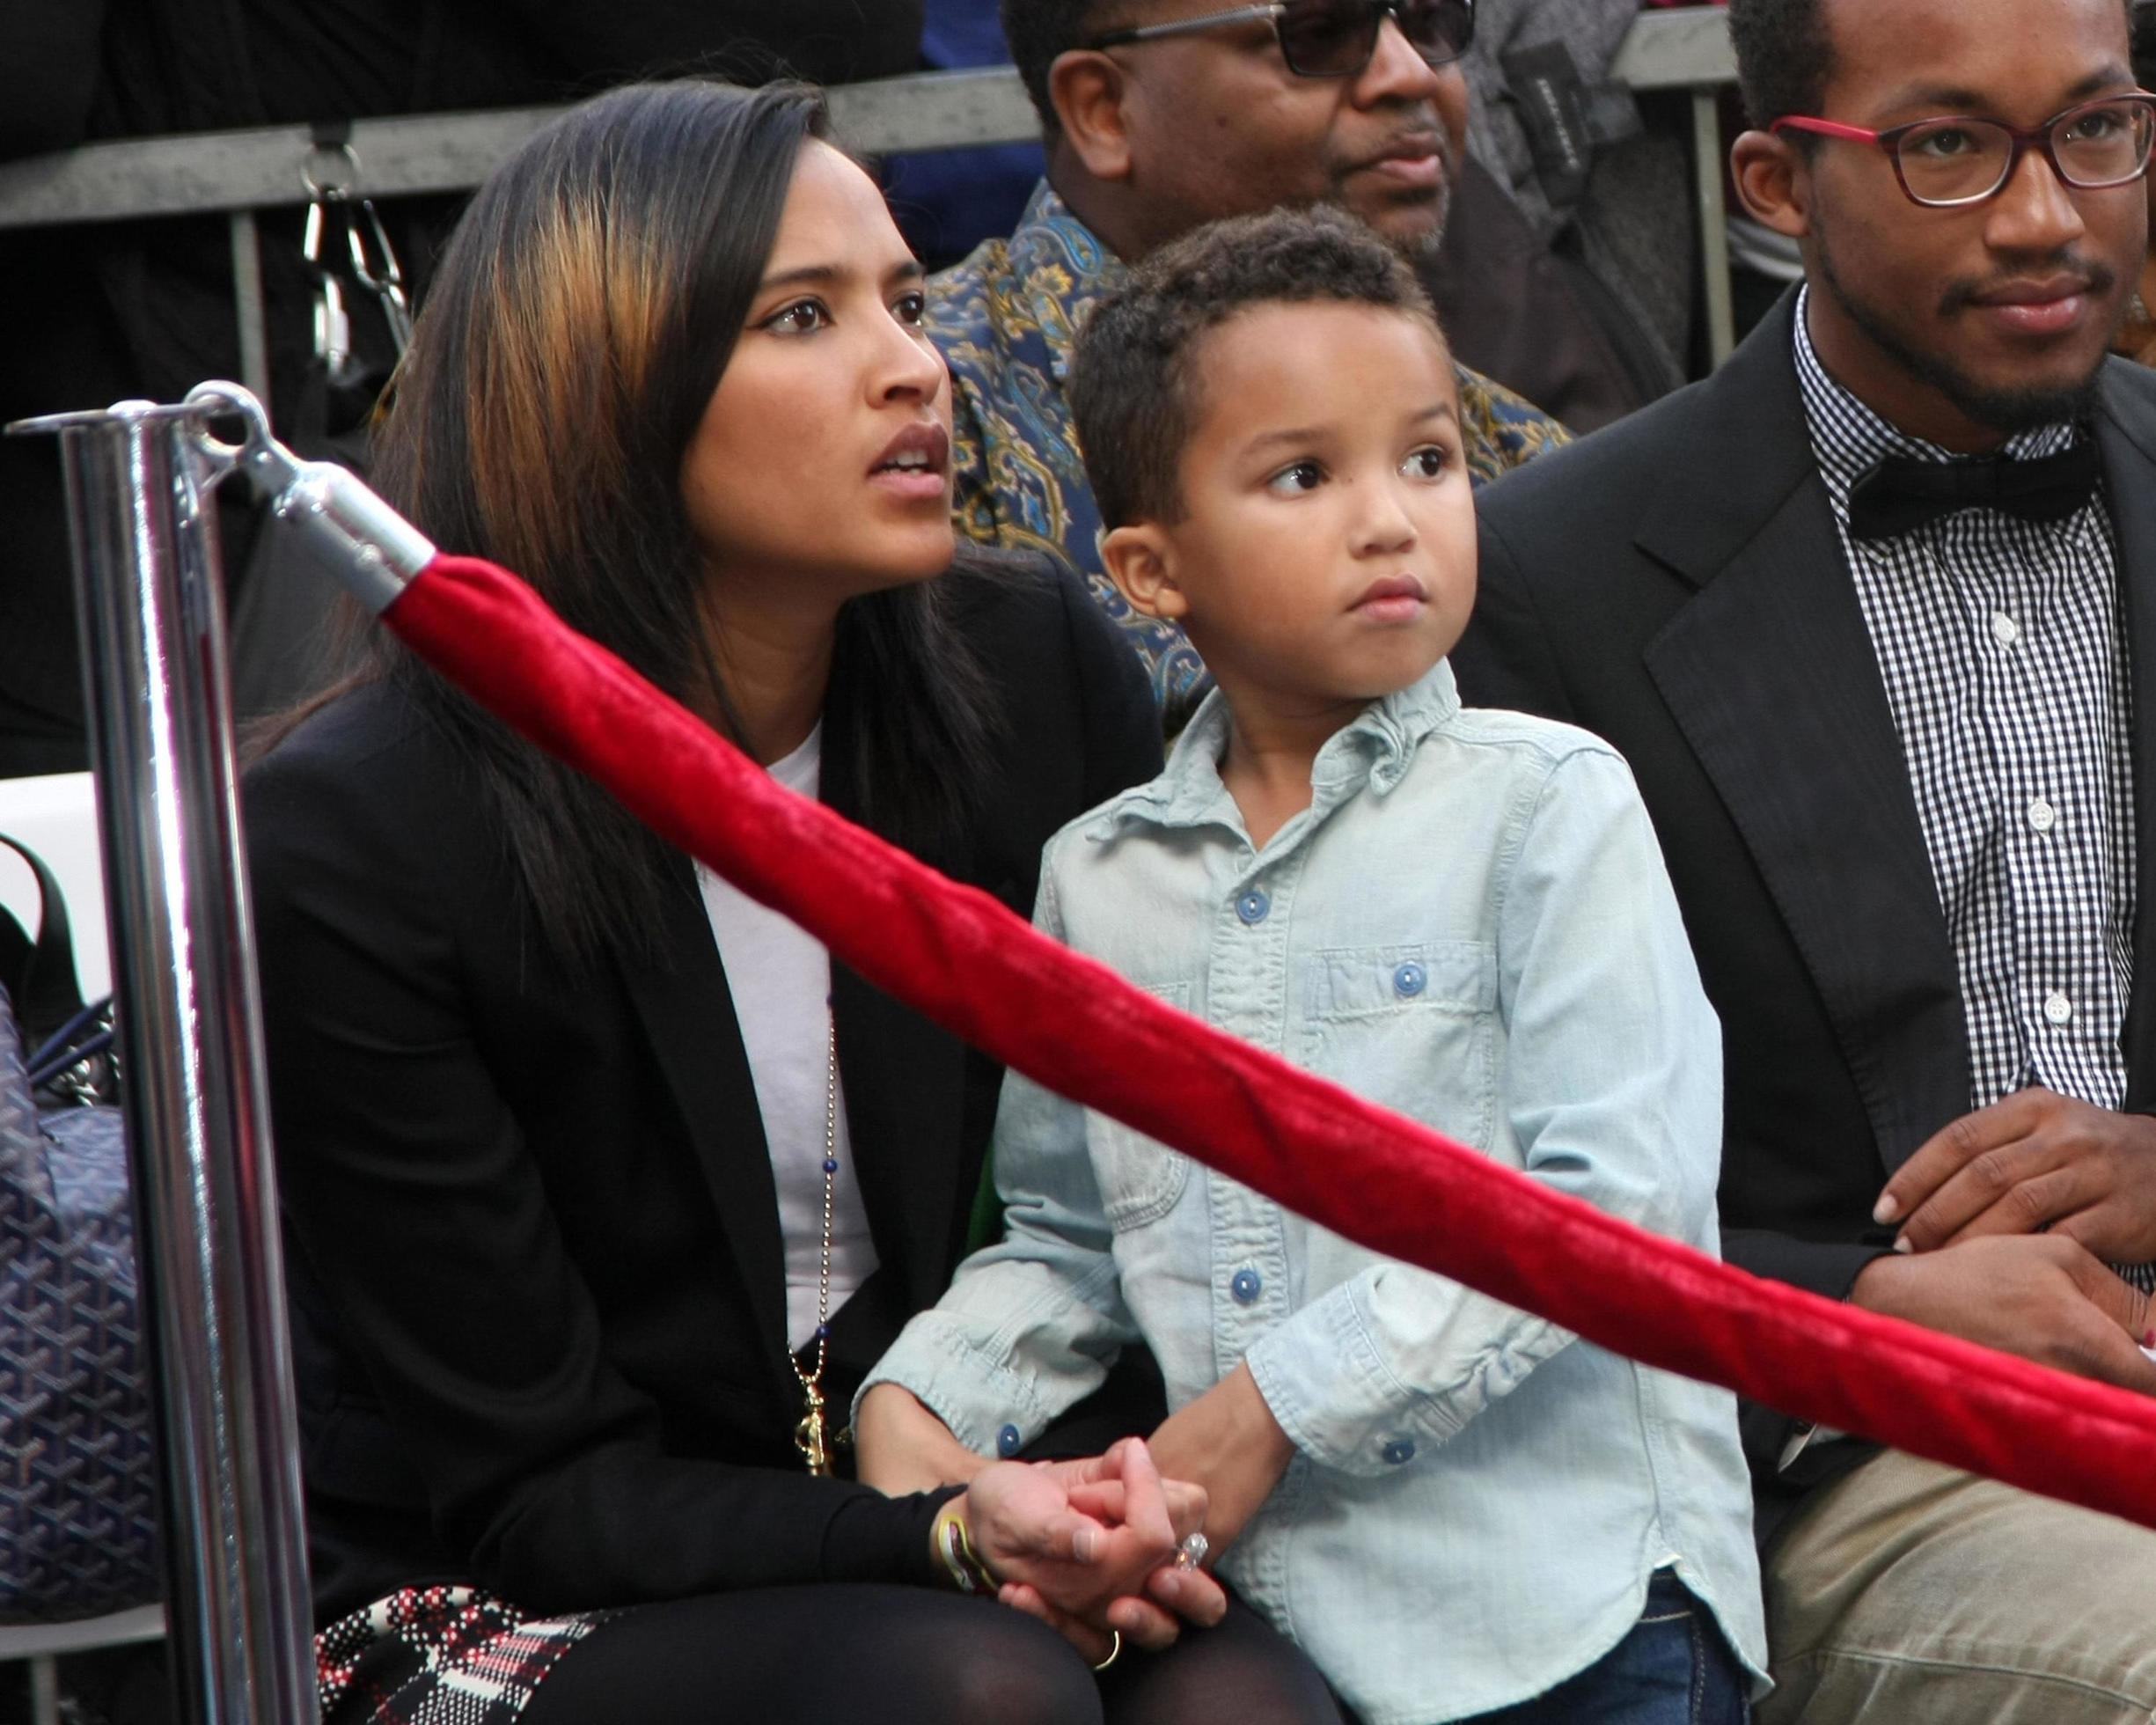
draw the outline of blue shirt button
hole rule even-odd
[[[1393,973],[1393,985],[1397,994],[1404,997],[1413,997],[1420,995],[1426,986],[1427,977],[1424,967],[1419,963],[1410,961],[1400,965]]]
[[[1229,1286],[1232,1296],[1238,1303],[1248,1305],[1255,1302],[1262,1290],[1263,1283],[1261,1275],[1253,1269],[1244,1268],[1236,1272],[1232,1278]]]
[[[1001,1457],[1007,1459],[1016,1456],[1022,1446],[1022,1434],[1015,1424],[1006,1424],[999,1430],[996,1439],[997,1450]]]
[[[1243,895],[1236,901],[1236,911],[1242,921],[1247,925],[1254,925],[1265,920],[1270,911],[1270,900],[1268,895],[1261,890],[1252,889]]]
[[[1390,1464],[1399,1465],[1410,1461],[1415,1454],[1415,1445],[1412,1439],[1395,1439],[1387,1443],[1381,1452],[1382,1460]]]

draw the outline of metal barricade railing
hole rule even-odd
[[[317,143],[308,127],[282,127],[189,135],[99,144],[0,165],[0,229],[110,222],[185,214],[224,214],[230,224],[243,383],[268,400],[267,345],[256,212],[306,201],[303,170]],[[1691,95],[1696,202],[1702,240],[1701,282],[1711,356],[1718,364],[1734,344],[1734,320],[1724,221],[1724,165],[1718,117],[1720,92],[1735,76],[1725,15],[1713,6],[1651,12],[1636,20],[1611,69],[1612,79],[1638,92],[1683,90]],[[836,88],[830,92],[834,120],[849,145],[870,154],[928,151],[1036,139],[1038,123],[1016,72],[1004,69],[919,75]],[[469,190],[560,109],[534,107],[357,121],[349,128],[348,146],[363,165],[366,193],[376,198]]]
[[[168,1611],[177,1694],[189,1725],[308,1725],[317,1715],[296,1420],[251,918],[238,826],[218,544],[209,489],[231,463],[203,439],[204,406],[131,403],[12,427],[59,434],[66,480],[115,987],[145,1337],[156,1368]]]

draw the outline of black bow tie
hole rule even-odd
[[[1939,461],[1890,457],[1875,463],[1853,482],[1849,495],[1848,520],[1851,537],[1861,540],[1898,537],[1963,510],[1989,507],[2032,522],[2056,522],[2072,516],[2090,500],[2101,472],[2100,454],[2093,440],[2085,440],[2057,454],[2025,459],[1998,456]]]

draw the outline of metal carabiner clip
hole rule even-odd
[[[364,218],[364,227],[348,212],[346,229],[353,275],[357,282],[374,294],[380,305],[400,360],[409,347],[412,319],[400,263],[371,199],[363,196],[356,200],[359,215]],[[376,261],[370,263],[367,252],[370,236]]]

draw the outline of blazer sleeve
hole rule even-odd
[[[286,1237],[326,1304],[343,1358],[357,1368],[423,1488],[436,1531],[473,1582],[535,1611],[627,1604],[733,1588],[819,1581],[931,1581],[931,1497],[886,1500],[866,1487],[700,1457],[669,1442],[652,1388],[627,1381],[607,1358],[599,1315],[499,1077],[508,1029],[474,1002],[521,984],[512,955],[508,979],[480,974],[473,948],[503,924],[498,845],[467,784],[437,769],[445,749],[341,752],[288,745],[248,777],[245,804]]]

